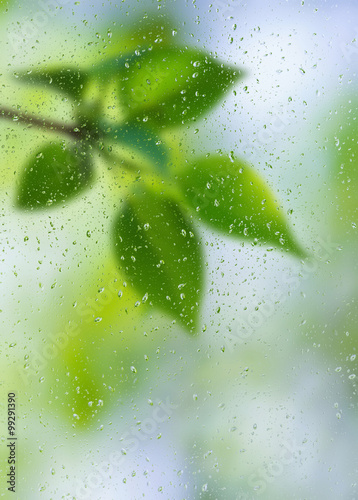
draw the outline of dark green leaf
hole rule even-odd
[[[270,243],[281,247],[299,256],[303,256],[303,252],[292,236],[285,218],[274,195],[268,186],[256,172],[246,164],[237,160],[233,162],[227,157],[214,156],[207,158],[201,158],[191,165],[187,166],[180,174],[178,180],[187,203],[197,214],[199,219],[225,234],[247,239],[255,242]]]
[[[19,78],[34,85],[41,85],[47,87],[52,90],[57,91],[59,90],[65,93],[72,98],[77,99],[81,96],[84,86],[87,82],[88,76],[84,73],[75,68],[57,68],[42,69],[19,73]]]
[[[242,76],[241,71],[224,65],[201,51],[184,48],[159,48],[144,51],[139,55],[128,58],[123,68],[119,71],[120,85],[120,94],[124,103],[128,109],[129,116],[136,119],[154,122],[158,125],[176,125],[196,119],[213,107],[222,97],[224,92]]]
[[[115,152],[118,152],[118,146],[127,150],[133,155],[143,155],[151,166],[160,172],[165,173],[170,159],[168,149],[162,141],[149,127],[139,123],[127,123],[126,125],[105,129],[105,140]]]
[[[18,206],[21,208],[41,208],[62,203],[82,191],[89,183],[92,177],[92,163],[87,152],[81,152],[74,147],[64,148],[62,144],[54,143],[50,143],[42,148],[40,152],[30,159],[24,170],[21,180],[18,196]]]
[[[190,330],[196,327],[199,300],[203,284],[202,258],[198,240],[193,233],[190,225],[174,202],[148,191],[138,195],[134,194],[129,200],[125,209],[116,220],[114,226],[114,234],[115,252],[122,270],[128,277],[137,290],[143,295],[148,294],[148,301],[176,318],[181,324]]]

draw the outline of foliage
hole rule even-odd
[[[133,168],[133,163],[126,161],[126,152],[131,151],[135,169],[140,173],[143,165],[137,158],[145,158],[148,176],[133,190],[121,212],[116,215],[113,227],[113,246],[121,269],[145,300],[169,314],[189,331],[196,331],[199,305],[204,283],[203,264],[204,258],[197,231],[192,223],[193,218],[208,224],[224,234],[246,239],[254,243],[272,244],[298,255],[304,255],[291,234],[275,196],[256,171],[240,160],[227,156],[210,155],[170,168],[173,161],[170,149],[163,138],[163,132],[195,122],[216,105],[228,90],[243,77],[241,70],[226,65],[199,49],[156,43],[150,43],[133,51],[124,52],[83,70],[75,67],[46,68],[23,72],[17,75],[26,83],[36,86],[43,86],[63,94],[75,104],[76,122],[72,128],[64,127],[62,131],[70,137],[62,143],[48,142],[25,166],[16,202],[20,208],[33,210],[61,205],[93,183],[93,151],[99,151],[112,165],[115,159],[128,168]],[[161,190],[164,180],[168,189]]]

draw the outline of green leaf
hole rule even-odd
[[[257,242],[274,244],[302,257],[304,253],[294,239],[274,194],[269,187],[253,169],[241,161],[236,160],[232,162],[228,157],[215,156],[197,159],[192,165],[188,165],[178,176],[178,181],[188,206],[196,213],[200,220],[225,234],[234,236]]]
[[[74,147],[69,147],[65,149],[63,145],[58,143],[50,143],[42,148],[41,151],[30,159],[24,170],[20,183],[17,201],[18,207],[35,209],[59,204],[69,199],[82,191],[89,183],[92,177],[92,163],[87,152],[82,152]]]
[[[9,8],[13,2],[8,0],[0,0],[0,11],[3,11]]]
[[[119,71],[121,98],[128,111],[130,118],[152,122],[160,126],[180,124],[197,119],[211,108],[221,99],[223,95],[242,75],[241,71],[224,65],[208,55],[198,50],[177,47],[173,48],[158,47],[152,50],[144,50],[140,55],[129,57],[120,71]]]
[[[114,74],[118,75],[118,69],[122,67],[126,60],[137,52],[155,45],[166,46],[173,44],[173,21],[163,15],[159,16],[148,13],[144,18],[141,14],[130,23],[120,24],[111,27],[108,33],[111,39],[111,43],[107,45],[103,59],[99,60],[99,56],[98,51],[93,52],[94,57],[92,68],[88,70],[91,75],[100,76],[104,78],[110,77]]]
[[[127,203],[126,207],[116,220],[114,226],[114,236],[115,252],[122,270],[142,296],[148,297],[148,302],[161,309],[175,318],[185,327],[190,330],[196,328],[198,316],[198,303],[203,285],[202,255],[199,243],[189,223],[183,215],[178,205],[171,200],[148,191],[138,194],[133,194]]]
[[[126,125],[114,127],[102,127],[105,135],[104,137],[105,141],[114,152],[121,156],[121,151],[128,150],[132,156],[136,156],[140,155],[144,157],[148,163],[161,173],[165,173],[168,165],[170,161],[170,157],[168,149],[163,142],[148,126],[138,123],[127,123]]]
[[[358,185],[358,103],[354,96],[348,95],[344,101],[336,108],[335,113],[332,113],[332,126],[330,146],[330,161],[331,165],[330,188],[334,194],[334,203],[332,203],[330,213],[330,228],[340,237],[357,239],[357,231],[358,205],[356,196]],[[326,136],[326,130],[322,138],[323,141]]]
[[[84,73],[76,68],[66,67],[61,68],[57,67],[47,69],[43,68],[36,70],[18,73],[19,78],[34,85],[44,86],[52,90],[57,91],[59,90],[65,93],[73,99],[79,99],[87,82],[88,78],[87,74]]]

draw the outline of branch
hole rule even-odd
[[[23,115],[10,108],[0,107],[0,116],[11,119],[14,121],[28,124],[37,126],[53,132],[61,132],[65,134],[69,135],[77,139],[82,137],[82,132],[76,125],[75,127],[58,122],[48,120],[25,114]]]

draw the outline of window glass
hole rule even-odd
[[[357,498],[357,484],[357,294],[357,104],[356,73],[358,68],[357,7],[354,2],[229,0],[85,2],[69,0],[0,1],[2,253],[1,263],[2,303],[1,369],[2,469],[1,495],[5,498],[50,499],[248,499]]]

